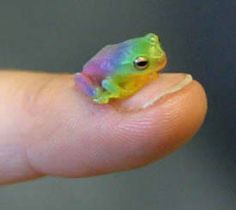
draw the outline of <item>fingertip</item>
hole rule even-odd
[[[189,139],[199,128],[204,118],[206,111],[206,99],[204,91],[200,84],[192,80],[181,88],[177,88],[175,92],[171,91],[156,100],[158,91],[163,90],[162,85],[172,89],[172,85],[178,83],[187,77],[183,74],[174,75],[170,74],[162,77],[162,81],[157,82],[147,87],[148,89],[142,91],[132,98],[123,103],[115,103],[108,105],[97,105],[81,95],[79,97],[84,105],[78,107],[78,100],[72,100],[76,93],[70,94],[64,93],[66,100],[62,98],[59,100],[66,101],[63,115],[57,121],[62,122],[61,129],[56,131],[53,136],[49,136],[47,141],[38,142],[29,148],[27,153],[32,166],[38,171],[51,175],[75,177],[89,176],[131,169],[142,166],[159,159],[165,155],[177,149]],[[154,96],[155,101],[149,106],[144,108],[140,108],[140,104],[149,100]],[[137,109],[130,109],[132,104],[139,105]],[[125,109],[128,105],[129,109]]]
[[[173,151],[177,149],[189,140],[199,129],[204,121],[207,110],[207,98],[204,89],[200,83],[194,80],[178,91],[168,94],[162,97],[151,106],[134,113],[133,116],[128,119],[121,129],[125,129],[125,127],[129,127],[131,137],[133,135],[140,136],[140,138],[134,138],[137,142],[133,144],[140,144],[139,149],[147,152],[141,156],[139,163],[136,158],[136,163],[140,164],[135,166],[141,166],[141,163],[145,164],[157,160]],[[131,153],[135,151],[130,151]]]

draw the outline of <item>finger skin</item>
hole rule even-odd
[[[178,148],[190,138],[199,128],[203,121],[207,109],[205,92],[200,84],[194,81],[179,91],[164,97],[149,108],[137,111],[121,111],[110,104],[106,105],[99,105],[92,103],[90,99],[74,88],[73,75],[63,75],[54,74],[21,72],[0,72],[0,113],[1,117],[0,122],[0,154],[1,158],[0,165],[1,171],[0,182],[5,183],[25,180],[47,175],[74,177],[90,176],[130,169],[142,166],[159,159]]]

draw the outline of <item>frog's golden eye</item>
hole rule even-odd
[[[149,66],[149,62],[147,58],[143,57],[137,57],[134,61],[134,65],[136,69],[140,70],[144,70]]]

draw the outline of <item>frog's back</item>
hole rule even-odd
[[[117,66],[122,60],[127,47],[125,43],[126,42],[121,43],[112,45],[109,45],[105,47],[101,50],[83,66],[83,73],[90,77],[92,80],[96,80],[96,82],[99,82],[105,78],[110,75],[112,75],[116,72],[117,68],[116,69]]]

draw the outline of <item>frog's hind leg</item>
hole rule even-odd
[[[81,73],[77,73],[75,77],[75,79],[76,83],[80,90],[81,90],[89,96],[93,98],[93,102],[94,101],[100,104],[104,104],[108,103],[111,98],[118,98],[119,96],[119,89],[115,83],[113,83],[111,79],[105,79],[101,82],[101,86],[94,86],[94,85],[90,78],[85,74]]]
[[[81,90],[87,95],[91,97],[95,97],[96,95],[96,86],[94,86],[90,78],[84,74],[82,73],[79,73],[75,74],[75,83],[77,87]]]
[[[129,95],[130,95],[129,89],[126,89],[122,86],[116,82],[111,78],[108,77],[107,79],[102,81],[102,86],[106,91],[110,93],[109,96],[111,98],[123,98]]]
[[[107,95],[101,87],[94,85],[92,80],[86,75],[82,73],[77,73],[75,76],[75,83],[78,88],[87,95],[91,97],[95,102],[102,104],[108,103],[109,100],[109,96],[108,98]]]

